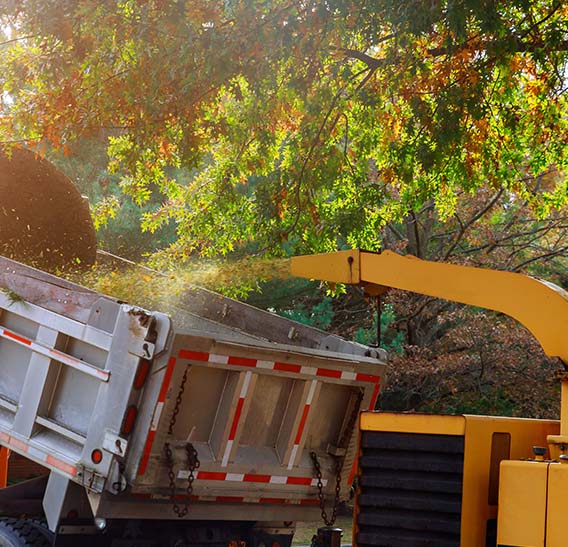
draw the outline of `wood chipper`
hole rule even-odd
[[[559,357],[565,367],[559,373],[561,384],[560,421],[477,416],[441,416],[380,412],[361,413],[353,543],[357,547],[564,547],[568,544],[563,519],[568,500],[568,363],[568,293],[553,284],[518,274],[430,262],[386,251],[380,254],[354,250],[292,259],[292,273],[297,276],[362,286],[369,295],[382,294],[390,288],[406,290],[502,312],[521,322],[539,341],[547,355]]]

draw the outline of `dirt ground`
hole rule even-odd
[[[322,521],[317,521],[313,522],[300,522],[296,523],[296,531],[292,542],[293,546],[310,545],[312,537],[316,533],[318,528],[323,526]],[[343,529],[343,535],[341,541],[341,545],[352,544],[352,516],[338,516],[335,526]]]
[[[71,181],[48,161],[25,149],[14,149],[7,153],[0,149],[0,254],[35,266],[48,271],[61,270],[73,266],[85,267],[94,263],[96,256],[96,238],[90,217],[88,205]]]

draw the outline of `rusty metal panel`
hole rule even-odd
[[[251,405],[245,421],[242,434],[240,438],[240,444],[244,446],[259,447],[275,447],[282,422],[284,418],[294,380],[290,378],[265,375],[258,375],[255,390],[255,397],[251,398]]]

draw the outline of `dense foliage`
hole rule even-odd
[[[345,0],[289,2],[281,0],[244,1],[98,0],[2,0],[0,14],[5,40],[0,51],[0,78],[4,90],[0,140],[52,145],[71,155],[77,137],[110,136],[111,169],[121,174],[121,190],[139,204],[147,203],[157,191],[162,197],[143,216],[143,228],[153,231],[175,219],[178,235],[169,256],[186,257],[193,253],[212,254],[243,250],[327,250],[345,246],[379,247],[381,227],[432,200],[443,219],[452,216],[460,188],[472,194],[482,188],[505,189],[527,201],[541,217],[567,202],[565,181],[567,125],[565,87],[568,6],[557,0],[444,1],[382,0],[370,3]],[[548,188],[535,189],[534,179],[549,169],[555,176]],[[121,203],[113,198],[98,209],[107,215]]]
[[[94,209],[104,244],[121,253],[153,252],[154,265],[162,266],[197,255],[290,254],[359,246],[369,249],[388,248],[430,259],[534,273],[565,283],[568,123],[567,99],[568,5],[560,0],[379,0],[372,2],[341,0],[291,2],[284,0],[0,0],[0,83],[0,141],[47,151],[59,150],[97,204]],[[550,415],[557,393],[550,383],[553,367],[522,329],[497,316],[414,295],[390,293],[382,321],[384,340],[398,355],[390,387],[384,392],[383,403],[398,408]],[[283,314],[369,342],[376,336],[373,315],[356,290],[341,301],[312,296],[301,305],[289,290],[286,303],[265,300],[264,304]],[[91,145],[108,147],[109,165],[94,160],[95,170],[86,173],[85,150]],[[116,230],[126,228],[132,236],[134,209],[138,206],[145,234],[117,243]]]

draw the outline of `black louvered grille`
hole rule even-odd
[[[357,497],[358,511],[358,520],[357,547],[460,547],[461,500],[463,471],[464,437],[460,436],[393,433],[362,431],[360,464],[361,472],[359,493]]]

